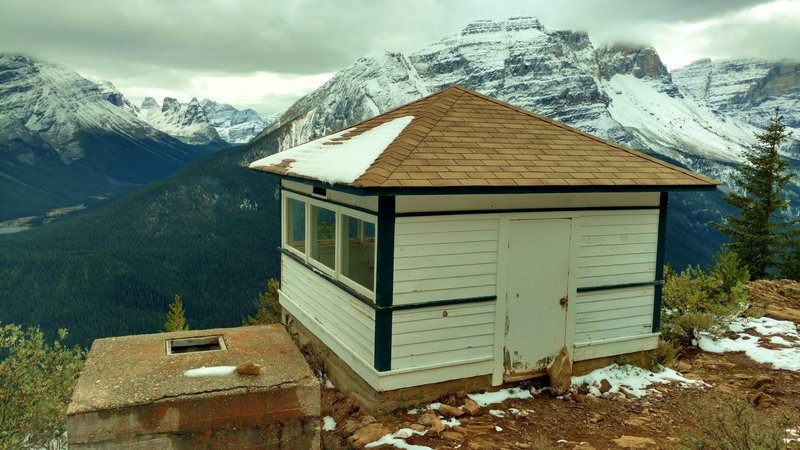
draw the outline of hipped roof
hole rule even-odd
[[[420,192],[493,190],[534,192],[539,191],[665,191],[685,189],[714,189],[718,182],[644,154],[607,141],[541,115],[530,112],[460,86],[453,86],[350,127],[348,131],[334,139],[336,145],[323,145],[321,151],[336,152],[351,139],[382,124],[407,116],[413,116],[413,120],[392,140],[365,171],[353,181],[344,185],[365,191]],[[314,177],[300,176],[290,171],[291,160],[284,160],[280,163],[252,168],[291,178],[314,180]]]

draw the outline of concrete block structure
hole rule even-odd
[[[70,449],[301,449],[320,448],[320,384],[290,337],[281,325],[269,325],[115,337],[96,340],[92,346],[68,408],[67,428]],[[259,375],[239,375],[234,367],[249,361],[262,366]]]

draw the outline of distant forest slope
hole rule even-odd
[[[248,170],[242,164],[250,158],[246,148],[240,147],[217,154],[183,169],[174,175],[100,207],[48,225],[20,233],[0,236],[0,321],[6,323],[37,324],[51,334],[60,327],[69,327],[72,342],[87,346],[97,337],[159,331],[169,304],[176,293],[183,297],[189,323],[192,328],[239,325],[244,316],[254,312],[253,302],[269,278],[276,278],[279,272],[278,243],[279,237],[277,184],[274,178]]]

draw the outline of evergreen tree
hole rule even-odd
[[[253,325],[277,323],[280,322],[280,307],[278,297],[278,292],[280,284],[276,279],[271,279],[267,281],[267,292],[259,292],[258,299],[255,303],[257,308],[256,316],[249,316],[243,320],[243,325]]]
[[[788,202],[783,196],[783,189],[795,174],[788,171],[789,163],[778,154],[780,143],[790,135],[782,122],[783,118],[777,109],[766,132],[756,135],[757,142],[745,154],[745,163],[739,166],[733,176],[733,182],[739,190],[726,193],[725,200],[740,211],[738,217],[728,216],[724,224],[713,223],[715,227],[730,237],[729,246],[750,269],[751,280],[765,278],[768,271],[781,263],[783,253],[791,241],[791,237],[798,231],[790,229],[797,221],[782,221],[781,214],[788,207]]]
[[[165,317],[164,331],[168,332],[173,331],[182,331],[189,330],[189,328],[185,318],[185,314],[182,303],[182,299],[179,295],[175,295],[174,302],[170,305],[169,310]]]

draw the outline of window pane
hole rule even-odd
[[[374,292],[375,248],[375,224],[342,214],[342,223],[343,229],[342,267],[341,271],[342,275]]]
[[[335,270],[335,257],[336,215],[334,211],[312,205],[310,209],[311,213],[311,242],[310,257],[330,268]]]
[[[305,202],[290,198],[287,198],[286,229],[286,244],[298,250],[302,253],[305,253],[305,243],[306,239],[305,230]]]

